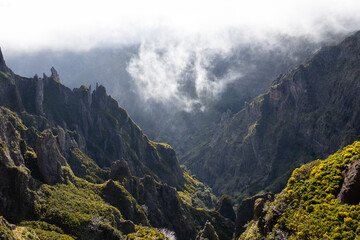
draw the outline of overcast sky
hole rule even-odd
[[[318,1],[314,0],[249,0],[245,1],[237,0],[175,0],[128,0],[124,1],[114,0],[104,0],[98,1],[84,0],[0,0],[0,30],[0,46],[8,51],[21,50],[32,51],[45,48],[78,50],[105,45],[136,43],[158,38],[184,38],[196,36],[202,39],[208,39],[215,38],[225,32],[240,32],[248,36],[254,35],[261,36],[270,32],[278,32],[296,35],[303,34],[316,34],[327,29],[341,31],[351,31],[360,28],[360,1],[352,0],[339,0],[335,1],[327,0]]]

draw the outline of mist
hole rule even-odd
[[[118,100],[121,106],[125,107],[134,119],[152,139],[168,142],[176,147],[185,148],[183,139],[188,139],[189,146],[198,140],[192,137],[198,130],[212,132],[224,117],[230,116],[243,108],[245,103],[267,90],[277,75],[285,72],[303,62],[323,46],[334,44],[353,31],[360,30],[360,3],[354,0],[348,1],[287,1],[283,0],[277,1],[188,1],[167,1],[163,0],[147,1],[138,0],[130,1],[92,1],[0,0],[1,15],[0,20],[1,25],[0,44],[4,53],[7,63],[16,73],[30,77],[36,74],[48,73],[51,65],[57,69],[64,84],[71,87],[78,87],[82,84],[87,85],[103,84],[110,95]]]

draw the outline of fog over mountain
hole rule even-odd
[[[141,1],[122,2],[108,1],[101,4],[95,1],[88,2],[82,1],[57,1],[51,2],[36,0],[30,4],[25,1],[2,1],[1,5],[5,10],[0,19],[4,24],[0,42],[6,56],[8,65],[18,73],[27,76],[45,73],[49,74],[49,69],[52,65],[57,69],[64,84],[71,86],[103,84],[111,95],[123,106],[150,137],[160,141],[166,141],[175,147],[179,155],[189,148],[183,146],[185,142],[191,143],[200,139],[191,135],[211,135],[223,116],[230,115],[240,110],[246,102],[266,90],[278,74],[285,72],[302,62],[322,46],[335,43],[346,35],[360,28],[358,11],[360,6],[356,1],[291,1],[249,1],[245,2],[231,1],[195,1],[169,2],[160,0],[151,2]],[[22,37],[23,33],[27,36],[26,41]]]

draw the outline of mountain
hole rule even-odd
[[[84,86],[71,90],[62,84],[55,68],[51,68],[51,76],[47,76],[27,78],[17,75],[7,67],[0,50],[0,217],[0,235],[6,239],[68,239],[168,239],[176,236],[177,239],[193,239],[209,220],[221,239],[231,239],[234,228],[234,222],[212,209],[216,202],[216,198],[208,187],[195,179],[188,171],[180,168],[174,150],[167,144],[153,142],[146,137],[125,111],[114,99],[107,94],[105,88],[98,84],[94,90]]]
[[[255,215],[253,220],[249,223],[239,239],[357,239],[360,233],[359,222],[360,224],[360,208],[359,206],[360,198],[358,193],[360,184],[360,142],[356,142],[338,151],[324,160],[317,160],[304,165],[302,167],[295,169],[288,181],[286,188],[271,201],[267,201],[260,197],[255,200],[256,205],[254,209]]]
[[[209,184],[216,193],[232,193],[239,198],[253,195],[262,190],[277,192],[281,191],[292,170],[299,166],[316,158],[322,158],[342,147],[360,138],[359,91],[359,71],[360,33],[358,32],[334,46],[323,47],[308,61],[285,74],[280,75],[266,93],[259,96],[232,117],[212,138],[184,156],[182,160],[199,179]]]
[[[158,70],[171,71],[175,70],[182,72],[181,76],[167,79],[167,82],[173,83],[178,89],[179,96],[174,97],[177,98],[200,102],[199,106],[195,106],[191,111],[185,111],[176,100],[159,101],[160,98],[144,99],[144,87],[137,75],[130,75],[127,68],[132,61],[142,60],[143,51],[152,51],[159,59],[166,58],[163,54],[172,49],[167,45],[163,46],[156,50],[138,46],[106,47],[77,52],[59,51],[45,51],[13,54],[7,58],[7,63],[20,74],[32,77],[34,72],[47,72],[49,64],[55,66],[61,73],[63,84],[72,87],[77,87],[82,84],[95,86],[97,82],[106,87],[110,95],[118,101],[121,106],[125,108],[147,136],[154,140],[168,143],[173,146],[180,160],[183,155],[210,138],[223,123],[221,119],[232,115],[242,109],[245,103],[267,90],[276,76],[293,68],[308,58],[323,45],[339,37],[333,36],[320,42],[308,37],[293,37],[285,35],[276,35],[266,40],[257,40],[250,43],[240,41],[236,43],[230,52],[222,53],[210,49],[200,53],[192,53],[190,59],[186,60],[187,68],[183,69],[176,64],[170,69],[163,69],[164,65],[154,63],[154,75]],[[196,64],[200,61],[203,65],[205,78],[213,81],[217,84],[224,80],[228,82],[221,91],[213,96],[200,96],[196,91],[198,78],[201,78],[202,74]],[[180,51],[186,51],[180,46],[172,46]],[[175,54],[168,57],[179,62]],[[186,52],[193,51],[187,48]],[[155,77],[150,75],[149,79]]]

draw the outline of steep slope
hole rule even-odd
[[[360,184],[360,142],[354,142],[353,144],[346,147],[322,161],[318,160],[312,162],[294,170],[291,177],[288,181],[287,186],[281,193],[277,195],[274,201],[265,203],[263,207],[254,220],[249,223],[245,231],[239,239],[353,239],[360,234],[359,221],[360,223],[360,208],[359,204],[360,200],[358,192]]]
[[[5,64],[0,50],[0,137],[0,216],[17,225],[4,230],[9,236],[31,232],[33,236],[22,237],[26,239],[147,239],[151,238],[164,239],[175,234],[178,239],[194,239],[208,220],[212,223],[221,239],[231,239],[235,222],[206,207],[213,205],[214,197],[208,187],[200,183],[179,167],[174,151],[169,145],[150,141],[128,115],[125,110],[119,107],[116,101],[107,95],[104,87],[98,85],[93,92],[85,86],[72,90],[62,85],[55,69],[51,68],[52,76],[25,78],[14,74]],[[205,191],[198,196],[198,191]]]
[[[201,147],[187,154],[182,160],[199,179],[208,183],[218,193],[226,192],[239,193],[238,197],[252,195],[263,189],[274,191],[281,190],[292,169],[315,158],[320,158],[326,156],[340,147],[350,143],[360,137],[359,90],[360,69],[359,65],[360,39],[360,33],[356,33],[342,41],[339,45],[323,48],[309,61],[295,69],[277,78],[268,92],[256,98],[242,110],[235,115],[213,138]]]
[[[41,78],[24,78],[16,75],[6,67],[7,71],[1,73],[0,92],[1,90],[0,104],[23,115],[25,124],[41,130],[52,127],[59,129],[54,132],[61,135],[63,145],[60,150],[66,157],[71,146],[66,138],[70,133],[60,129],[70,130],[76,139],[76,146],[93,159],[100,167],[110,167],[112,162],[124,157],[128,163],[132,174],[138,176],[149,174],[166,182],[173,186],[179,186],[183,180],[182,174],[174,152],[170,147],[164,144],[159,144],[149,141],[139,128],[131,119],[125,110],[118,106],[117,102],[106,94],[105,88],[98,85],[93,92],[85,86],[71,90],[60,83],[60,79],[55,69],[51,69],[52,75],[49,77],[45,75]]]

